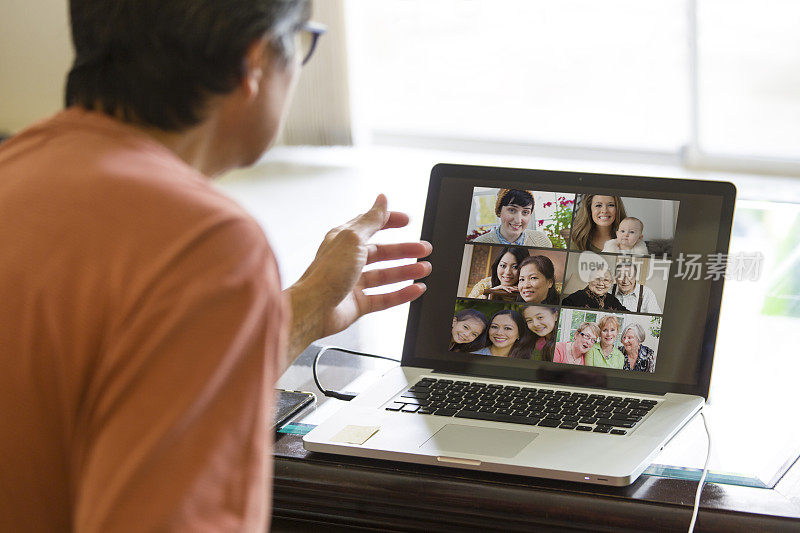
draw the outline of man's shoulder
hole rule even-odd
[[[0,212],[0,222],[8,233],[25,229],[37,245],[36,250],[44,258],[57,245],[75,268],[80,264],[94,264],[97,270],[108,264],[124,265],[133,273],[146,271],[148,266],[161,265],[199,249],[222,248],[235,257],[251,257],[252,253],[272,255],[260,226],[234,201],[213,187],[207,179],[158,142],[110,119],[68,110],[19,134],[11,145],[0,150],[0,203],[10,207]],[[65,243],[62,237],[67,227],[70,235],[81,236]]]
[[[13,187],[6,188],[8,193],[47,198],[51,213],[76,215],[78,210],[91,213],[95,224],[120,222],[134,218],[136,224],[146,223],[149,217],[160,219],[162,224],[211,215],[223,214],[236,218],[247,218],[246,213],[232,200],[210,185],[209,180],[182,160],[165,146],[137,129],[101,114],[78,109],[69,109],[27,129],[10,140],[0,153],[0,179],[14,180]]]

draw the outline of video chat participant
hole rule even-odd
[[[626,218],[626,213],[621,197],[594,194],[584,195],[578,207],[573,221],[571,249],[583,251],[601,252],[607,241],[614,239],[622,219]]]
[[[67,109],[0,144],[0,295],[0,421],[0,531],[265,531],[270,520],[271,438],[269,431],[275,381],[290,361],[315,339],[340,331],[364,314],[414,300],[426,290],[420,283],[385,294],[366,295],[362,289],[426,276],[431,267],[426,262],[365,272],[362,267],[375,261],[424,257],[432,248],[425,242],[379,245],[367,242],[378,230],[406,225],[408,216],[388,210],[385,196],[379,196],[370,210],[328,233],[304,276],[282,293],[276,261],[260,227],[244,210],[209,184],[210,178],[257,161],[276,136],[303,63],[308,58],[318,31],[308,24],[309,4],[302,0],[70,0],[70,13],[76,57],[67,79]]]
[[[624,354],[623,369],[645,372],[653,372],[655,365],[655,353],[653,349],[643,344],[646,338],[644,330],[641,325],[634,323],[624,328],[622,336],[622,350]]]
[[[506,309],[495,312],[489,323],[487,345],[474,353],[478,355],[486,355],[524,359],[529,359],[531,355],[531,344],[532,338],[523,318],[518,312],[512,309]]]
[[[533,335],[534,340],[532,344],[531,359],[539,361],[553,361],[556,332],[555,327],[557,322],[558,312],[558,307],[532,306],[526,306],[523,310],[523,314],[527,327]]]
[[[553,362],[558,363],[577,365],[584,365],[586,353],[593,347],[598,340],[601,333],[597,325],[591,322],[584,322],[578,326],[574,339],[571,343],[564,341],[555,343],[554,356]]]
[[[552,247],[552,243],[544,232],[528,228],[532,218],[535,202],[532,191],[512,189],[499,189],[496,198],[495,212],[500,222],[488,232],[476,238],[473,242],[480,243],[507,244],[541,247]]]
[[[637,266],[631,262],[621,262],[616,265],[615,270],[615,277],[616,283],[612,286],[611,293],[628,311],[640,313],[661,314],[662,310],[658,304],[655,294],[650,288],[637,282],[638,272]]]
[[[518,292],[518,301],[534,304],[557,305],[559,301],[559,296],[555,286],[555,268],[550,258],[542,255],[534,255],[525,258],[520,264],[519,269]]]
[[[464,309],[455,314],[452,324],[451,337],[449,348],[450,351],[472,352],[481,348],[486,345],[485,334],[488,325],[488,321],[485,315],[479,311],[472,309]]]
[[[481,280],[473,287],[468,296],[470,298],[510,301],[516,300],[519,290],[518,286],[520,265],[529,255],[527,249],[516,246],[506,246],[500,252],[497,258],[491,265],[491,275]]]
[[[590,366],[619,369],[623,369],[623,353],[614,345],[619,331],[619,321],[615,316],[608,315],[599,320],[597,324],[600,332],[599,341],[586,353],[584,362],[586,366]]]
[[[606,241],[602,251],[605,252],[641,255],[649,255],[647,246],[645,242],[643,233],[644,229],[643,223],[640,219],[633,217],[627,217],[621,220],[616,232],[616,238]]]
[[[602,269],[589,271],[589,281],[586,287],[572,293],[563,299],[562,305],[567,306],[594,309],[624,311],[625,307],[613,295],[609,293],[612,283],[612,279],[610,271],[605,267]]]

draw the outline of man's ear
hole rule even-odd
[[[258,94],[261,81],[264,75],[264,67],[266,60],[268,41],[266,37],[262,37],[253,41],[248,47],[243,59],[244,65],[244,69],[242,81],[242,88],[248,98],[254,97]]]

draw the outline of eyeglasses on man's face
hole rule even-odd
[[[327,31],[327,27],[319,23],[309,21],[302,24],[297,31],[297,38],[299,45],[298,49],[302,58],[301,65],[305,65],[310,59],[316,47],[319,37]]]

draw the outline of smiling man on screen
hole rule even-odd
[[[389,211],[382,195],[367,212],[328,233],[314,261],[296,284],[281,292],[275,260],[259,226],[239,206],[210,186],[209,178],[256,161],[276,137],[302,64],[308,59],[321,30],[309,22],[310,5],[303,0],[71,0],[70,9],[76,59],[67,79],[66,109],[0,145],[0,493],[0,531],[262,531],[268,522],[271,436],[268,432],[273,383],[288,363],[313,340],[344,329],[361,315],[413,300],[426,290],[420,282],[384,295],[365,295],[361,289],[425,277],[431,269],[426,262],[362,272],[365,264],[385,260],[425,257],[431,250],[428,242],[369,246],[366,241],[380,229],[406,225],[407,216]]]

